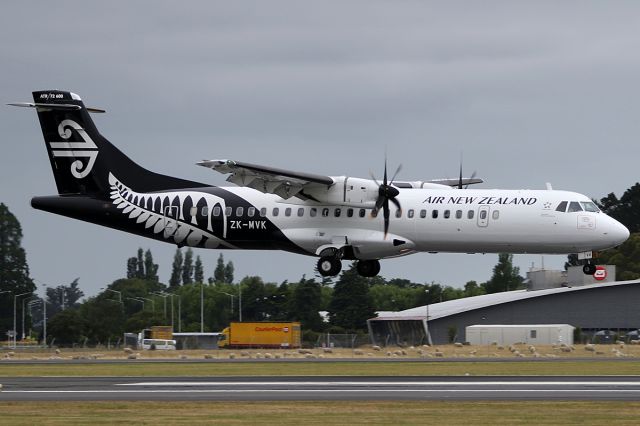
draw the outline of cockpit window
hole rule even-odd
[[[556,209],[556,211],[561,212],[565,212],[568,202],[566,201],[562,201],[558,206]]]
[[[585,211],[590,212],[599,212],[599,210],[595,203],[591,202],[582,202],[580,203]]]
[[[568,212],[578,212],[583,210],[579,202],[570,202],[568,210]]]

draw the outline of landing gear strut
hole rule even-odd
[[[335,276],[339,274],[342,268],[342,264],[340,259],[335,256],[324,256],[319,259],[317,264],[317,268],[320,274],[325,277],[330,276]]]
[[[357,264],[357,270],[360,275],[364,277],[373,277],[377,275],[380,271],[380,264],[378,260],[360,260]]]

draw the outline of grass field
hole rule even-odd
[[[20,425],[137,424],[198,424],[202,423],[299,425],[304,424],[399,424],[504,425],[521,424],[544,425],[596,425],[637,424],[640,413],[640,402],[567,402],[563,401],[491,402],[285,402],[139,402],[14,402],[0,403],[0,424]]]

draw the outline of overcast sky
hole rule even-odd
[[[456,177],[461,151],[468,176],[476,169],[486,188],[544,188],[545,182],[599,199],[612,191],[619,195],[638,180],[640,117],[640,3],[635,1],[515,2],[341,1],[88,2],[82,1],[3,2],[0,8],[0,102],[30,101],[32,90],[61,89],[78,93],[87,105],[107,109],[107,114],[93,117],[102,134],[136,161],[155,171],[216,185],[225,184],[223,176],[193,164],[202,159],[227,158],[328,175],[368,176],[370,170],[381,176],[386,146],[391,168],[403,163],[402,180]],[[0,198],[20,220],[32,277],[51,285],[67,284],[77,277],[87,296],[125,274],[126,257],[135,255],[138,247],[150,248],[160,266],[160,280],[168,281],[174,246],[35,210],[28,205],[32,196],[54,194],[56,190],[35,111],[0,107]],[[487,281],[498,255],[420,254],[382,262],[382,275],[460,287],[469,280]],[[312,277],[315,259],[283,252],[223,252],[235,264],[237,278],[257,274],[270,281],[297,280],[304,274]],[[210,277],[220,251],[198,249]],[[523,274],[533,262],[540,264],[540,256],[515,256]],[[560,268],[566,256],[546,256],[546,266]]]

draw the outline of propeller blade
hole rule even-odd
[[[388,185],[387,174],[387,162],[386,157],[385,155],[385,159],[384,174],[383,185],[386,186]]]
[[[402,209],[400,204],[398,200],[394,198],[390,198],[389,200],[402,212]]]
[[[463,189],[463,176],[462,161],[461,161],[459,169],[459,178],[458,189]]]
[[[471,180],[475,178],[477,174],[477,171],[474,171],[471,176],[470,179]],[[468,183],[465,187],[466,190],[469,186],[469,185]]]
[[[381,185],[379,183],[372,172],[371,171],[369,172],[372,179],[378,187],[379,186]]]
[[[402,168],[402,164],[400,164],[397,169],[392,178],[389,185],[392,185],[396,177],[401,170]]]
[[[389,227],[389,223],[390,211],[388,201],[389,200],[385,198],[383,206],[384,222],[384,238],[386,239]]]

